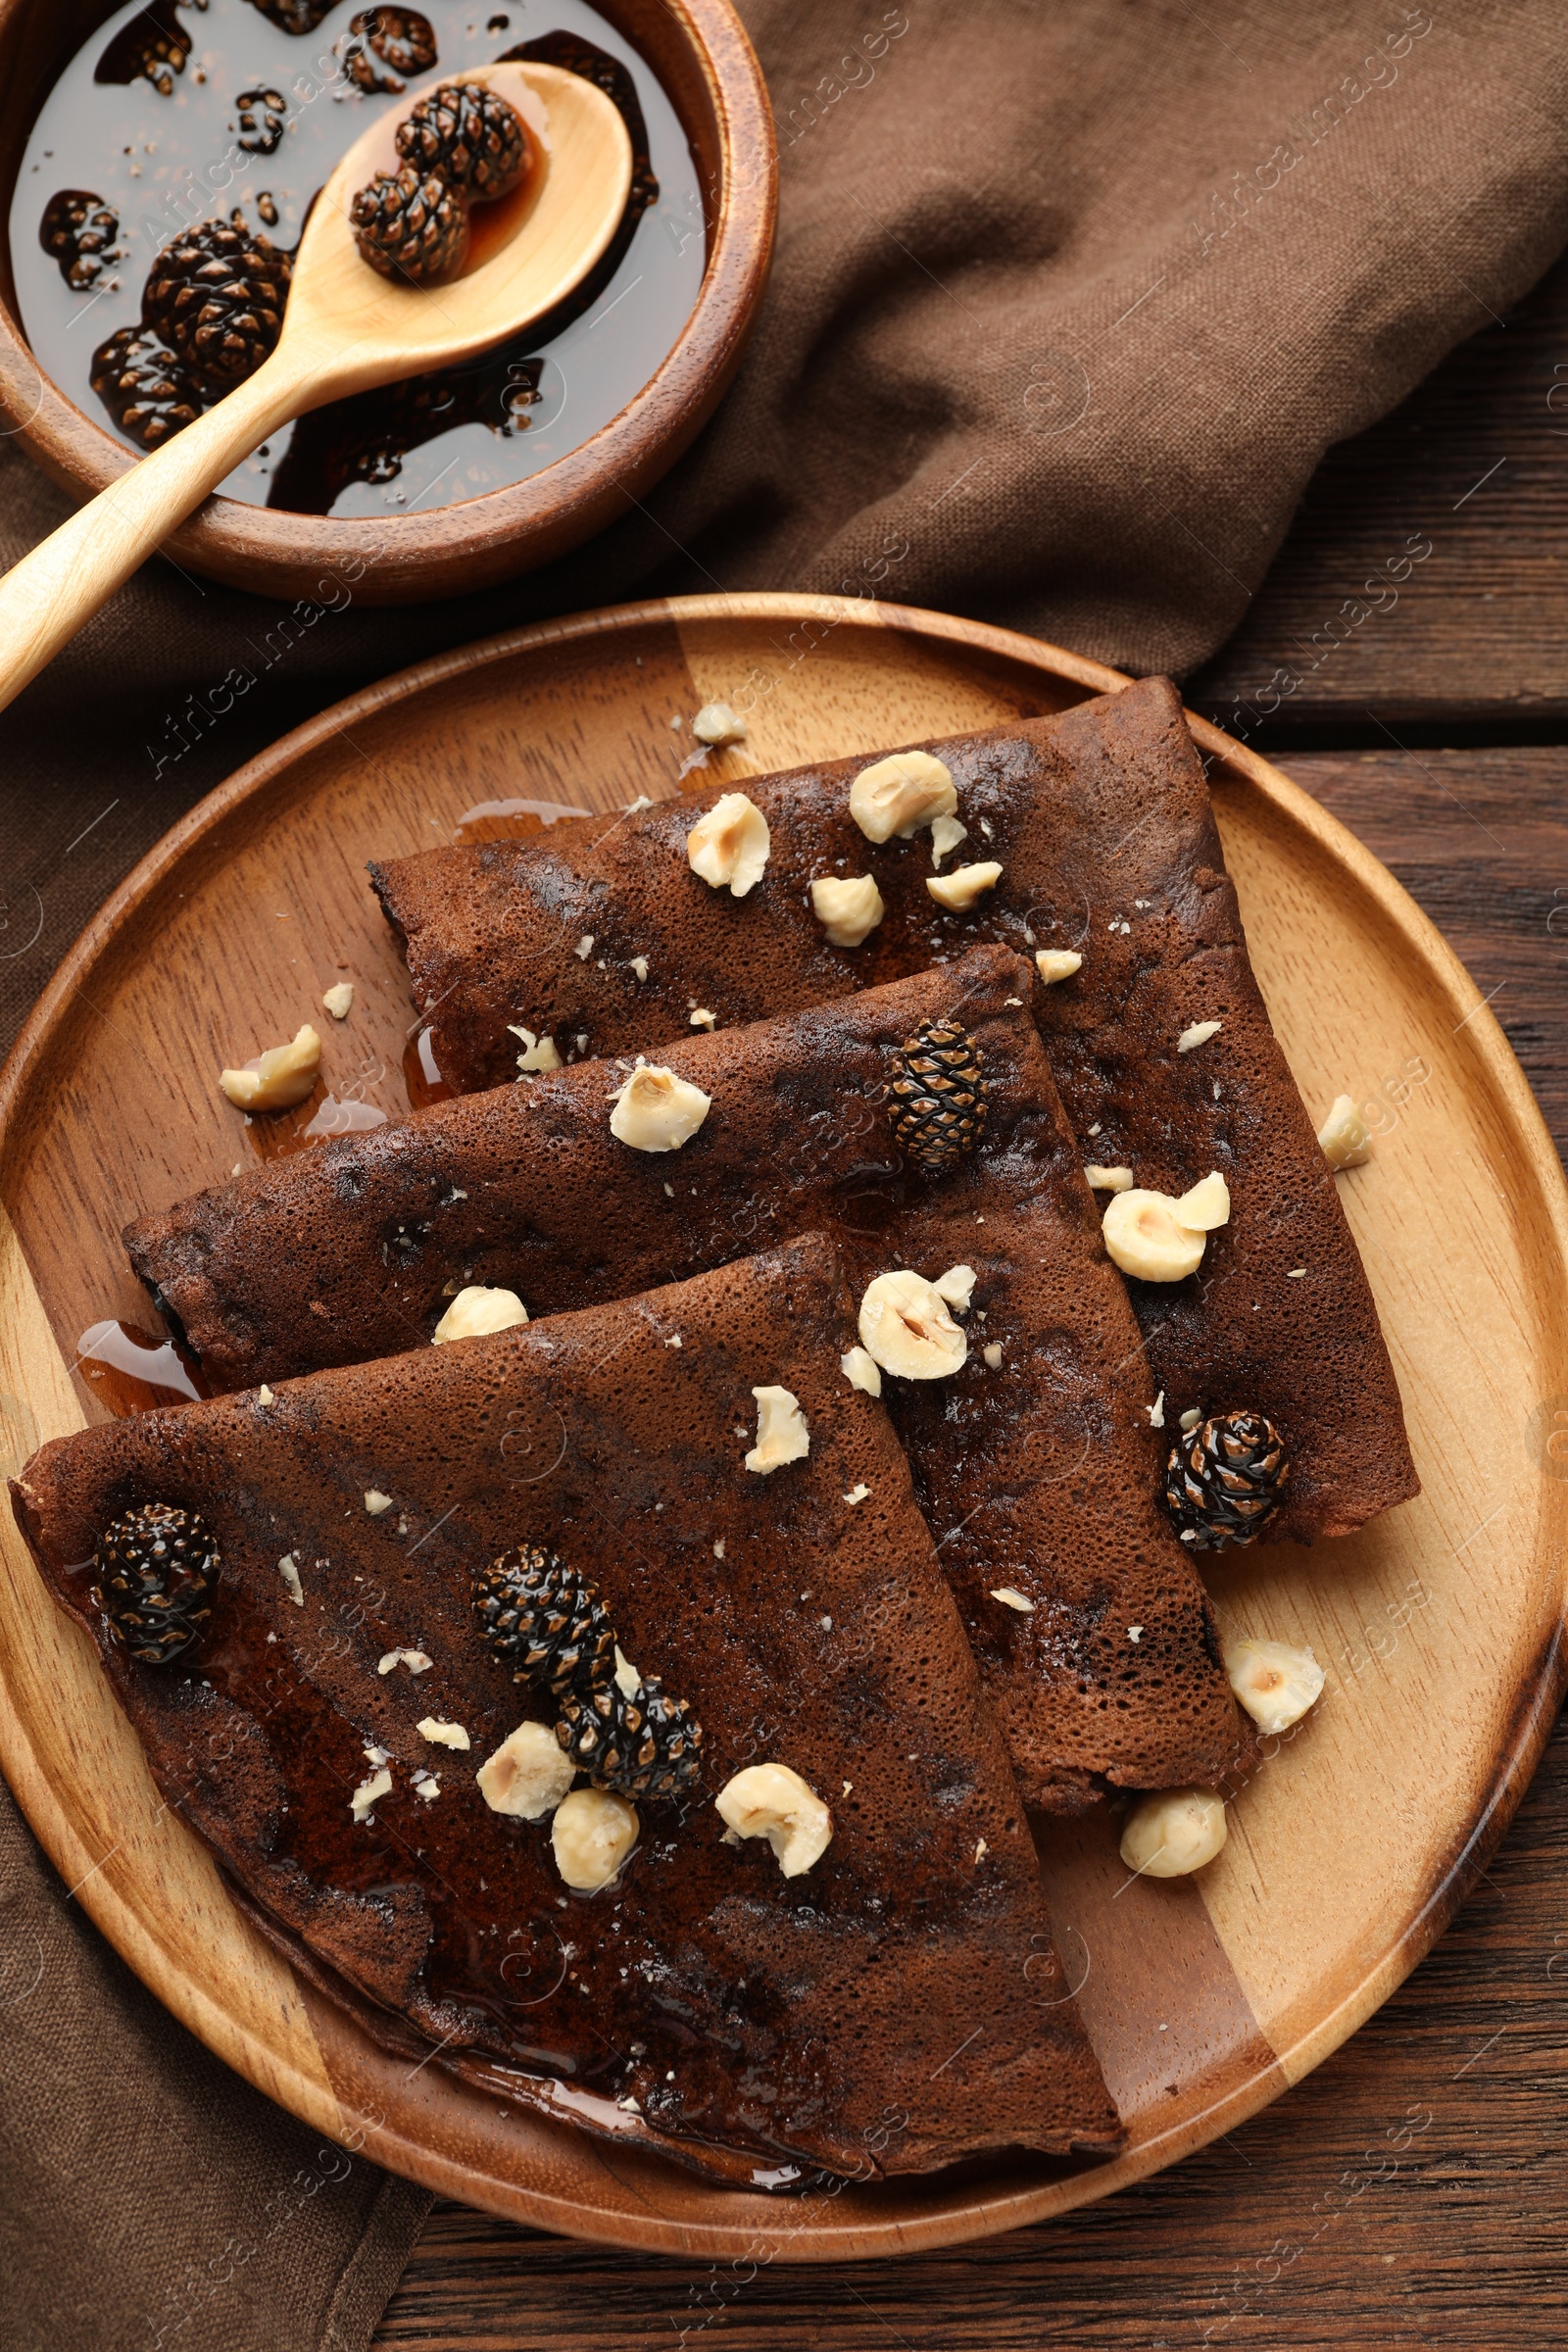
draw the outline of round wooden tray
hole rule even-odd
[[[163,2002],[244,2076],[328,2135],[446,2193],[536,2226],[634,2247],[748,2263],[881,2255],[997,2232],[1090,2200],[1171,2162],[1270,2101],[1346,2038],[1431,1946],[1512,1813],[1559,1698],[1568,1502],[1568,1199],[1557,1158],[1516,1061],[1462,968],[1397,885],[1337,823],[1267,763],[1199,722],[1260,983],[1311,1110],[1345,1090],[1375,1107],[1376,1158],[1342,1184],[1403,1391],[1424,1495],[1349,1542],[1247,1554],[1212,1578],[1225,1628],[1311,1643],[1329,1671],[1323,1702],[1238,1796],[1227,1851],[1199,1881],[1127,1882],[1107,1812],[1043,1831],[1044,1869],[1070,1976],[1131,2138],[1115,2164],[1075,2168],[1034,2160],[796,2200],[716,2189],[668,2165],[509,2111],[427,2062],[411,2070],[313,1990],[235,1909],[208,1853],[162,1803],[82,1635],[53,1609],[8,1518],[0,1535],[0,1760],[67,1886]],[[1122,682],[1111,671],[1019,636],[923,612],[822,598],[753,596],[643,605],[510,634],[405,672],[304,726],[210,796],[131,875],[67,958],[0,1080],[0,1446],[6,1467],[101,1410],[76,1362],[76,1335],[107,1315],[148,1321],[117,1239],[124,1219],[224,1176],[247,1148],[215,1071],[298,1025],[347,964],[359,990],[351,1022],[329,1036],[330,1077],[399,1115],[410,1003],[403,969],[364,879],[364,861],[447,840],[464,813],[501,800],[599,808],[673,791],[692,737],[670,721],[717,696],[746,711],[748,743],[711,760],[702,782],[1054,710]]]

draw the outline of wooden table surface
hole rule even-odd
[[[1385,2009],[1305,2082],[1247,2127],[1163,2176],[1058,2222],[947,2254],[820,2270],[763,2270],[742,2286],[729,2271],[601,2252],[438,2203],[386,2314],[375,2344],[446,2352],[606,2352],[705,2343],[706,2352],[1033,2351],[1033,2347],[1346,2347],[1556,2346],[1568,2338],[1568,2137],[1561,2116],[1568,2080],[1568,1737],[1561,1723],[1510,1833],[1453,1928]],[[1245,624],[1188,693],[1195,705],[1273,757],[1369,844],[1438,922],[1494,1005],[1564,1152],[1568,1146],[1568,263],[1519,307],[1455,353],[1396,416],[1329,456]],[[1409,2135],[1395,2169],[1365,2153],[1401,2123]]]
[[[744,2286],[711,2269],[605,2253],[437,2205],[374,2340],[435,2352],[593,2352],[670,2344],[748,2352],[1138,2347],[1555,2346],[1568,2339],[1568,2145],[1561,2121],[1568,2038],[1568,1740],[1560,1725],[1510,1834],[1456,1923],[1399,1993],[1340,2052],[1273,2109],[1179,2168],[1062,2221],[966,2249],[899,2263],[760,2272]],[[1489,320],[1392,419],[1330,455],[1239,633],[1188,691],[1194,704],[1283,763],[1383,857],[1444,929],[1499,1014],[1563,1149],[1568,1149],[1568,262],[1504,320]],[[24,1001],[89,908],[74,900],[70,852],[95,817],[89,780],[39,815],[37,884],[67,927],[16,972]],[[125,867],[174,812],[151,802],[122,810]],[[1396,2170],[1365,2152],[1403,2126]]]

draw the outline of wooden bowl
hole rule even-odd
[[[541,2228],[649,2250],[748,2264],[876,2256],[979,2237],[1061,2212],[1169,2164],[1277,2097],[1343,2041],[1425,1954],[1498,1839],[1537,1759],[1564,1683],[1560,1639],[1568,1553],[1568,1188],[1525,1080],[1474,983],[1390,874],[1286,777],[1210,726],[1197,721],[1259,977],[1286,1053],[1314,1109],[1343,1089],[1373,1104],[1374,1161],[1340,1182],[1395,1356],[1424,1494],[1348,1541],[1237,1554],[1211,1571],[1222,1627],[1313,1645],[1330,1678],[1318,1709],[1265,1757],[1235,1804],[1228,1847],[1200,1879],[1128,1882],[1109,1808],[1040,1828],[1043,1870],[1072,1985],[1131,2133],[1126,2154],[1104,2166],[1025,2158],[796,2199],[717,2189],[640,2150],[615,2148],[511,2110],[432,2064],[390,2058],[235,1908],[208,1852],[163,1804],[84,1634],[54,1607],[9,1518],[0,1527],[0,1761],[67,1886],[158,1996],[230,2064],[319,2131],[443,2192]],[[486,802],[611,806],[674,791],[691,737],[668,722],[719,698],[746,711],[750,737],[698,773],[704,782],[1054,710],[1121,682],[1108,670],[1025,638],[941,616],[826,598],[738,595],[639,606],[514,632],[425,663],[326,711],[228,780],[142,861],[65,960],[0,1080],[0,1469],[102,1411],[76,1341],[97,1318],[150,1319],[116,1237],[129,1214],[221,1179],[248,1147],[214,1080],[236,1040],[289,1034],[347,961],[358,989],[350,1024],[327,1039],[328,1078],[402,1115],[408,979],[365,880],[364,860],[443,840]],[[1401,2125],[1381,2117],[1367,2128],[1381,2163]]]
[[[215,496],[168,541],[168,553],[184,567],[231,586],[287,600],[313,594],[325,570],[364,562],[354,595],[372,606],[442,598],[495,585],[562,555],[618,518],[682,454],[712,412],[734,373],[765,284],[773,238],[777,169],[772,119],[760,67],[730,0],[594,0],[602,15],[638,50],[662,83],[691,145],[705,192],[710,248],[699,300],[666,360],[628,406],[581,446],[526,480],[452,506],[388,517],[373,556],[365,522],[275,511]],[[49,478],[84,502],[135,463],[133,455],[42,374],[21,328],[9,240],[0,236],[0,408]],[[26,139],[41,105],[65,65],[114,9],[114,0],[0,0],[0,218],[8,217]]]

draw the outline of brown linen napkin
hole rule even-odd
[[[1323,449],[1390,409],[1448,347],[1518,298],[1568,238],[1568,56],[1554,0],[740,0],[766,68],[780,123],[783,204],[776,274],[743,371],[724,409],[647,505],[587,549],[502,592],[419,610],[313,609],[293,648],[178,760],[167,757],[172,721],[276,622],[277,608],[151,564],[5,715],[0,799],[0,1042],[5,1040],[102,896],[185,807],[288,724],[401,663],[524,619],[651,593],[778,586],[881,596],[1006,620],[1135,670],[1190,670],[1234,628]],[[12,2167],[3,2224],[15,2284],[0,2330],[8,2347],[146,2345],[170,2293],[213,2264],[316,2159],[317,2142],[227,2074],[165,2017],[67,1901],[0,1791],[7,1966],[0,1991],[0,2127]],[[356,2161],[177,2328],[177,2300],[164,2342],[276,2347],[364,2344],[423,2204]],[[11,440],[0,439],[0,563],[12,563],[70,511]],[[45,1972],[20,1998],[38,1938]]]

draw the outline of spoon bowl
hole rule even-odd
[[[527,126],[531,150],[529,172],[514,194],[476,209],[470,264],[458,274],[429,283],[384,278],[360,257],[349,216],[354,196],[378,171],[396,169],[395,120],[381,119],[348,151],[321,189],[300,239],[278,345],[255,372],[169,442],[134,465],[0,580],[0,710],[12,701],[76,630],[249,452],[292,418],[325,402],[472,357],[521,332],[559,304],[602,259],[626,209],[633,160],[627,127],[611,98],[584,77],[545,64],[495,64],[434,78],[424,88],[451,81],[483,81],[515,107]],[[422,92],[414,91],[398,121]]]

